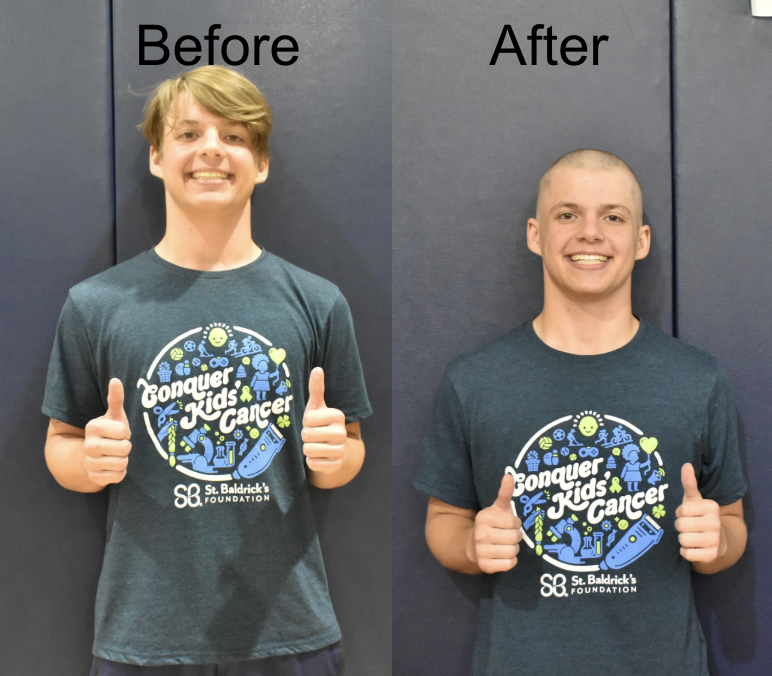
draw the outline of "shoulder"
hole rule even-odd
[[[503,368],[509,371],[516,369],[521,365],[533,362],[535,347],[528,334],[525,323],[524,324],[484,345],[483,345],[461,355],[452,360],[448,365],[445,372],[447,377],[451,382],[466,385],[472,382],[479,382],[482,376],[499,374]]]
[[[682,373],[698,374],[714,380],[720,377],[722,373],[721,368],[715,358],[707,352],[663,332],[649,325],[645,325],[645,334],[643,344],[645,357],[658,367],[671,369],[675,373]]]
[[[112,267],[79,283],[71,288],[69,293],[70,299],[79,309],[99,307],[121,301],[126,302],[126,294],[147,282],[155,268],[147,253],[144,252],[128,260]]]
[[[339,288],[332,282],[320,276],[291,263],[272,253],[264,251],[265,261],[265,272],[271,276],[272,281],[290,290],[310,304],[330,310],[338,302],[346,302]]]

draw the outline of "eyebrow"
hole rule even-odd
[[[192,119],[181,119],[175,121],[174,127],[181,125],[199,125],[203,123],[200,120]],[[231,120],[225,119],[225,126],[238,126],[243,124],[243,123]]]
[[[605,204],[600,206],[600,211],[605,212],[617,210],[622,210],[626,212],[632,217],[632,213],[629,208],[622,204],[612,203],[610,204]],[[569,202],[561,202],[553,206],[550,212],[563,208],[579,211],[583,210],[578,204]]]

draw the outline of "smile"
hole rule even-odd
[[[570,260],[574,262],[595,264],[600,263],[604,263],[608,260],[607,256],[596,254],[588,255],[590,254],[576,254],[570,256]]]
[[[221,172],[205,171],[207,172],[201,171],[199,172],[195,172],[191,174],[194,179],[209,180],[225,180],[229,178],[229,174]]]

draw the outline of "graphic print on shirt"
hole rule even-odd
[[[192,329],[176,337],[161,350],[137,385],[142,391],[141,401],[145,426],[158,453],[168,466],[192,478],[207,481],[225,481],[255,478],[265,472],[286,442],[282,430],[290,426],[291,384],[286,351],[250,329],[219,323]]]
[[[628,421],[589,410],[553,421],[537,432],[520,451],[513,465],[505,469],[516,480],[512,500],[513,511],[523,522],[524,542],[547,562],[563,570],[576,572],[611,571],[622,569],[642,557],[661,540],[664,531],[658,520],[665,516],[664,497],[668,484],[656,437],[647,435]]]

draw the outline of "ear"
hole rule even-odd
[[[268,176],[269,168],[269,158],[266,156],[258,160],[258,173],[255,180],[255,185],[265,182]]]
[[[149,167],[151,174],[164,180],[163,170],[161,163],[161,153],[153,146],[151,146],[149,156]]]
[[[645,258],[649,254],[651,239],[651,231],[649,225],[641,225],[638,231],[637,248],[635,260],[640,260]]]
[[[538,221],[534,218],[530,218],[527,223],[527,245],[530,251],[540,256],[542,255],[540,241],[540,227]]]

